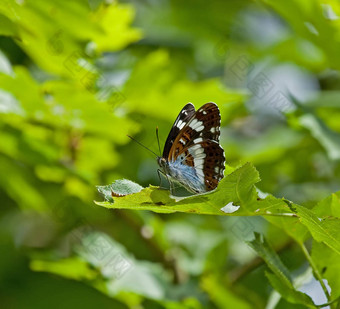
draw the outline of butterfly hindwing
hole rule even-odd
[[[220,180],[224,177],[225,161],[224,150],[216,141],[206,140],[205,141],[195,144],[188,148],[179,156],[177,158],[175,162],[179,161],[184,165],[188,167],[192,167],[192,174],[183,176],[189,176],[193,179],[188,179],[185,183],[181,183],[191,191],[198,193],[205,191],[210,191],[216,188]],[[198,181],[192,182],[195,177]],[[203,190],[198,188],[204,188]]]
[[[204,177],[204,181],[207,191],[210,191],[216,188],[220,180],[224,177],[225,161],[224,150],[216,141],[207,140],[201,143],[204,150],[205,155],[203,166],[195,165],[195,168],[198,174],[200,172],[199,168],[203,169]]]

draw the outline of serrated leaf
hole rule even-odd
[[[97,188],[98,192],[102,194],[104,196],[105,200],[111,203],[115,202],[114,201],[112,197],[113,196],[119,197],[120,196],[126,196],[126,195],[140,192],[143,188],[143,187],[136,183],[126,179],[122,179],[114,182],[110,185],[102,186],[97,186]]]
[[[340,255],[340,219],[336,218],[326,218],[322,219],[317,216],[313,211],[304,207],[298,205],[294,205],[295,212],[297,213],[300,219],[301,223],[305,225],[308,229],[316,241],[324,243],[331,248]]]
[[[278,255],[265,239],[261,239],[261,235],[255,232],[255,239],[248,243],[258,254],[266,263],[273,273],[266,272],[266,276],[267,276],[272,286],[280,293],[283,298],[292,303],[301,304],[314,308],[314,304],[310,297],[303,293],[295,290],[288,270],[285,266],[280,259]]]
[[[281,205],[281,206],[272,212],[279,213],[283,214],[280,216],[265,216],[266,220],[278,227],[282,229],[291,237],[296,241],[301,244],[310,237],[310,233],[306,226],[302,225],[298,216],[287,216],[281,212],[286,210],[286,215],[290,212]],[[288,209],[289,202],[286,201],[286,205]],[[281,201],[283,200],[276,199],[277,200]],[[274,200],[272,203],[274,204]]]
[[[238,216],[251,215],[277,215],[279,216],[294,215],[291,210],[283,199],[279,199],[269,195],[264,199],[260,199],[256,190],[255,184],[260,180],[258,172],[251,163],[247,163],[223,178],[220,182],[216,190],[208,193],[196,195],[184,198],[177,198],[170,195],[169,191],[154,186],[150,186],[137,193],[114,198],[114,203],[110,202],[95,202],[96,204],[107,208],[120,209],[149,210],[160,213],[168,213],[181,212],[212,215],[234,215]],[[233,211],[225,211],[232,204],[234,206]],[[101,191],[106,191],[103,186]],[[105,192],[101,192],[106,196]],[[291,217],[286,219],[291,220]]]
[[[266,263],[273,272],[286,286],[293,287],[289,271],[281,261],[278,255],[265,239],[261,239],[261,235],[255,232],[255,240],[248,242],[248,243]]]
[[[113,204],[106,202],[96,202],[96,204],[109,208],[119,208],[145,210],[150,210],[162,213],[184,212],[201,214],[224,215],[232,215],[257,214],[253,210],[257,208],[257,193],[254,184],[259,181],[259,175],[255,168],[249,162],[224,178],[220,183],[217,189],[212,192],[204,194],[190,196],[176,201],[175,197],[169,195],[169,191],[152,186],[145,188],[138,193],[115,198]],[[234,206],[240,206],[240,209],[231,214],[225,212],[221,209],[232,202]]]
[[[136,183],[126,179],[121,179],[123,180],[118,180],[114,182],[111,186],[111,189],[115,194],[126,195],[140,192],[143,188],[143,187]]]

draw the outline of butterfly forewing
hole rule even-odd
[[[192,142],[198,137],[202,137],[205,141],[206,139],[213,140],[219,143],[220,131],[220,123],[221,121],[220,112],[217,105],[214,103],[207,103],[200,108],[196,111],[195,115],[187,125],[197,133],[193,135]]]
[[[219,143],[220,129],[220,113],[218,108],[215,103],[207,103],[200,108],[199,108],[189,121],[185,125],[180,131],[175,139],[173,143],[174,147],[171,148],[168,159],[173,161],[179,155],[192,145],[199,143],[206,140],[213,140]]]
[[[181,130],[187,123],[192,117],[195,113],[195,109],[193,104],[189,103],[183,107],[183,108],[177,117],[170,131],[166,141],[165,144],[162,156],[164,158],[168,158],[170,150],[176,138]]]

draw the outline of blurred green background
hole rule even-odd
[[[299,276],[306,268],[305,258],[288,236],[260,217],[220,217],[183,214],[162,215],[149,212],[110,210],[96,206],[92,200],[101,200],[95,186],[108,184],[117,179],[126,178],[145,186],[159,184],[156,159],[126,136],[130,134],[157,153],[155,129],[159,125],[162,146],[177,114],[187,102],[192,102],[197,108],[209,101],[217,102],[222,116],[221,143],[225,150],[228,166],[237,167],[250,160],[258,170],[262,180],[258,185],[260,190],[309,207],[339,188],[340,174],[340,56],[340,2],[335,0],[184,1],[172,0],[113,1],[93,0],[2,0],[0,4],[0,235],[0,308],[76,308],[265,308],[274,299],[275,306],[266,308],[304,308],[286,302],[273,292],[264,273],[264,265],[243,241],[251,239],[254,231],[265,234],[290,270]],[[313,282],[303,289],[319,302],[327,301]]]

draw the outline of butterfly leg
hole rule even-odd
[[[159,188],[161,189],[165,189],[167,188],[162,188],[162,179],[161,174],[163,174],[167,179],[167,175],[162,171],[163,170],[157,169],[157,173],[159,178],[160,183]]]
[[[157,169],[157,173],[159,178],[159,182],[160,182],[159,186],[161,189],[162,183],[162,179],[160,174],[163,173],[161,174],[165,174],[159,169]]]
[[[174,195],[175,191],[175,188],[173,182],[172,182],[169,180],[168,179],[170,186],[170,194],[173,195]]]
[[[168,189],[166,188],[162,188],[162,181],[161,174],[163,174],[167,179],[169,183],[170,187],[170,193],[173,195],[175,187],[174,188],[174,183],[169,179],[168,175],[161,170],[162,169],[157,169],[158,176],[160,180],[160,186],[159,184],[160,189]]]
[[[175,183],[169,179],[168,175],[165,174],[166,177],[169,183],[170,189],[169,187],[170,191],[170,194],[173,195],[174,195],[175,191]]]

